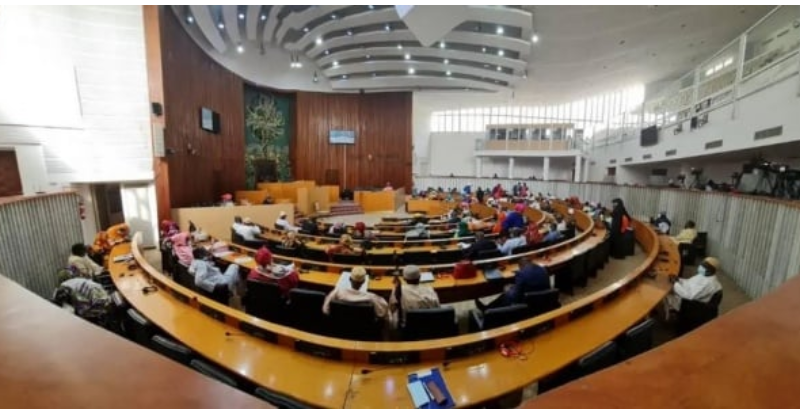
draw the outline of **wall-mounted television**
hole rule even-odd
[[[355,144],[355,132],[351,130],[329,130],[329,142],[332,144]]]
[[[214,133],[218,133],[220,129],[220,123],[219,114],[208,108],[202,107],[200,110],[200,126],[203,130]]]
[[[640,146],[652,146],[658,144],[658,130],[657,126],[653,126],[642,129],[640,139]]]

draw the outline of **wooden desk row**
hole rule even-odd
[[[131,304],[161,328],[210,360],[259,385],[283,393],[308,404],[325,407],[406,407],[411,404],[404,384],[407,373],[427,367],[438,366],[442,371],[458,406],[479,404],[523,387],[564,366],[627,329],[647,314],[669,290],[666,274],[677,274],[677,247],[659,242],[651,228],[637,222],[637,238],[648,254],[646,261],[625,277],[602,291],[543,315],[493,330],[438,340],[407,342],[373,342],[341,340],[307,333],[269,323],[219,304],[179,286],[147,264],[136,244],[116,246],[111,257],[131,251],[143,269],[130,273],[123,266],[112,265],[112,276],[121,292]],[[508,360],[495,351],[496,344],[511,339],[521,339],[523,351],[528,351],[528,361]],[[140,289],[152,281],[162,290],[145,296]],[[643,273],[653,267],[658,273],[656,280],[642,280]],[[379,369],[362,375],[364,368]],[[384,367],[384,362],[396,362],[392,367]]]

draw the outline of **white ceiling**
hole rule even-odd
[[[423,34],[408,28],[391,6],[230,6],[171,6],[193,38],[211,57],[254,83],[282,89],[301,89],[346,92],[351,91],[413,90],[420,91],[465,90],[494,92],[496,96],[514,94],[518,99],[543,102],[568,101],[638,83],[657,85],[684,74],[723,47],[768,12],[774,6],[524,6],[520,8],[489,6],[454,6],[450,9],[428,6],[422,18],[451,10],[453,14],[462,13],[466,22],[444,35],[445,48],[437,42],[428,47],[422,47],[416,39]],[[292,60],[302,62],[303,68],[290,68]],[[530,40],[533,33],[540,39],[536,44]],[[497,27],[504,27],[503,34],[497,34]]]

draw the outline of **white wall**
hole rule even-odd
[[[689,130],[688,123],[684,123],[684,132],[673,135],[674,125],[661,129],[659,144],[649,147],[641,147],[637,136],[618,144],[595,148],[591,153],[590,160],[596,164],[590,166],[589,181],[602,181],[613,158],[617,160],[617,183],[641,183],[641,170],[626,170],[627,165],[637,165],[646,164],[653,167],[682,167],[701,165],[712,178],[725,180],[734,170],[739,170],[745,159],[739,160],[737,166],[728,165],[708,166],[721,161],[706,156],[749,149],[766,148],[773,145],[800,141],[800,79],[796,74],[739,100],[735,110],[732,103],[709,113],[709,123],[698,129]],[[754,132],[783,125],[783,135],[755,141]],[[724,146],[706,151],[705,143],[722,139]],[[676,148],[677,154],[668,160],[664,152]],[[651,154],[653,159],[643,160],[645,154]],[[790,64],[798,64],[796,55]],[[626,164],[624,159],[629,157],[634,159]],[[645,177],[650,174],[646,170]]]
[[[149,180],[153,178],[149,115],[148,86],[146,69],[142,9],[138,6],[4,6],[0,15],[0,117],[0,146],[13,146],[18,155],[25,193],[58,190],[75,182]]]

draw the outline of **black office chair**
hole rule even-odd
[[[224,284],[216,285],[213,292],[209,292],[198,287],[197,292],[215,301],[224,305],[228,305],[230,297],[230,291],[228,286]]]
[[[496,249],[483,250],[479,251],[477,255],[476,260],[482,260],[494,258],[499,258],[504,256],[502,252],[499,251],[501,250],[494,248]]]
[[[520,246],[513,249],[512,249],[511,253],[512,255],[516,255],[525,253],[530,252],[534,250],[534,245],[530,244],[525,244],[527,245]]]
[[[189,365],[197,371],[211,378],[226,384],[235,388],[238,384],[234,378],[223,371],[222,369],[204,361],[197,359],[192,359]]]
[[[601,269],[602,261],[600,260],[601,254],[600,246],[598,245],[591,249],[587,253],[587,263],[586,270],[587,276],[593,278],[597,277],[597,272]]]
[[[530,315],[535,316],[560,308],[561,306],[559,299],[560,294],[558,290],[554,288],[548,290],[532,292],[528,292],[524,294],[524,300],[529,309]]]
[[[653,332],[655,321],[649,317],[648,319],[628,330],[617,342],[619,348],[620,360],[626,360],[651,349],[653,345]]]
[[[244,245],[245,240],[243,236],[239,235],[235,230],[235,229],[231,228],[230,230],[231,234],[231,241],[233,244],[240,245]]]
[[[197,289],[194,283],[194,276],[189,273],[188,269],[189,268],[178,262],[175,262],[173,266],[173,278],[175,282],[184,287],[191,290],[196,291]]]
[[[263,400],[280,409],[307,409],[306,405],[299,403],[288,397],[278,393],[265,389],[261,387],[257,387],[254,392],[255,395]]]
[[[162,248],[160,250],[161,256],[161,260],[162,272],[168,275],[172,275],[173,273],[174,259],[171,250]]]
[[[149,346],[149,343],[152,336],[156,331],[156,327],[137,311],[130,307],[127,311],[127,318],[124,322],[125,331],[129,338],[137,343],[146,347]]]
[[[576,375],[575,379],[588,375],[614,365],[617,361],[617,346],[611,340],[583,357],[577,362],[576,369]]]
[[[721,302],[723,294],[722,289],[712,296],[711,300],[707,303],[696,301],[683,299],[678,313],[676,327],[678,334],[683,335],[701,326],[719,316],[719,305]]]
[[[345,254],[335,253],[331,255],[331,261],[338,264],[359,265],[364,263],[364,253],[349,254]]]
[[[587,271],[588,263],[588,252],[583,252],[572,257],[569,268],[571,271],[571,276],[573,284],[582,287],[586,287],[588,280],[588,275]]]
[[[250,280],[247,280],[246,285],[247,291],[243,301],[246,312],[249,314],[268,321],[278,323],[282,323],[287,320],[286,311],[286,300],[283,298],[280,287],[276,284]]]
[[[455,318],[455,310],[450,305],[445,307],[405,311],[405,326],[401,329],[403,338],[406,341],[444,338],[458,335],[458,329]]]
[[[419,265],[430,264],[434,255],[427,251],[407,251],[402,256],[402,260],[403,264],[414,264]]]
[[[477,310],[470,310],[469,321],[469,332],[477,332],[491,329],[514,323],[526,319],[528,314],[528,307],[524,304],[513,304],[513,305],[497,308],[488,309],[482,314]]]
[[[335,337],[346,339],[357,340],[376,341],[381,339],[382,321],[375,316],[374,307],[371,303],[346,303],[334,300],[330,304],[330,314],[328,322],[331,335]]]
[[[322,308],[326,295],[324,292],[296,288],[289,291],[289,314],[292,318],[290,325],[301,330],[319,334],[327,334],[328,330],[325,325],[327,321],[326,317],[322,312]]]
[[[696,237],[693,241],[692,244],[694,248],[695,254],[697,257],[704,258],[707,256],[707,248],[708,232],[698,232]]]
[[[271,250],[274,254],[283,256],[292,257],[297,257],[299,254],[299,248],[284,247],[283,245],[274,245],[276,246],[271,246]]]
[[[154,335],[151,339],[150,345],[152,349],[175,361],[188,366],[192,358],[193,352],[192,350],[184,345],[160,335]]]
[[[684,267],[690,265],[694,265],[696,261],[696,255],[695,250],[693,245],[688,243],[679,243],[678,247],[681,260],[680,276],[683,276],[683,271]]]

